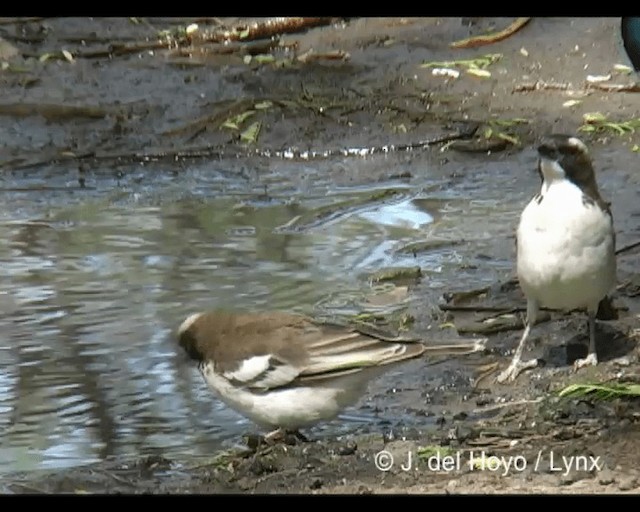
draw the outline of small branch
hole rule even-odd
[[[522,17],[517,19],[506,28],[500,31],[490,34],[472,37],[454,42],[450,44],[450,47],[455,48],[472,48],[491,44],[505,39],[524,27],[531,19],[530,17]]]
[[[9,104],[0,104],[0,116],[3,115],[19,117],[26,117],[35,115],[39,115],[48,120],[57,120],[80,117],[89,118],[103,118],[109,115],[112,111],[108,109],[99,107],[47,104],[13,103]]]
[[[519,84],[514,87],[513,92],[524,92],[535,91],[544,89],[545,90],[551,89],[552,90],[563,90],[565,91],[569,89],[569,84],[553,82],[545,82],[541,80],[537,80],[536,82],[532,82]]]
[[[617,250],[616,250],[615,254],[618,255],[624,252],[626,252],[639,246],[640,246],[640,241],[639,241],[623,247]]]
[[[483,306],[461,305],[449,305],[443,304],[438,307],[443,311],[449,311],[472,312],[489,312],[502,313],[502,314],[519,312],[526,311],[526,307],[511,307],[511,308],[492,306]]]
[[[229,30],[211,32],[204,37],[209,42],[234,41],[247,41],[272,37],[279,34],[299,32],[313,27],[330,24],[335,18],[329,17],[278,17],[264,21],[247,24],[239,24]]]
[[[475,409],[473,412],[474,415],[481,414],[498,410],[509,407],[524,405],[538,404],[542,401],[544,397],[540,397],[535,399],[525,399],[509,402],[502,403],[488,406]]]
[[[640,92],[640,84],[635,83],[631,84],[612,84],[587,82],[582,88],[572,91],[586,93],[590,91],[617,92],[625,92],[636,93]],[[542,90],[553,90],[570,91],[570,84],[553,82],[546,82],[538,79],[536,82],[527,82],[518,84],[514,87],[513,92],[528,92]]]
[[[636,83],[630,84],[615,84],[597,83],[593,83],[587,82],[586,89],[592,89],[599,90],[607,92],[628,92],[635,93],[640,92],[640,85]]]

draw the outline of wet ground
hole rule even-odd
[[[570,383],[638,379],[638,247],[620,252],[614,318],[600,323],[599,366],[572,373],[571,362],[585,353],[586,324],[580,315],[551,316],[534,330],[528,352],[547,363],[506,386],[493,383],[496,367],[507,364],[522,328],[518,312],[525,304],[513,279],[513,232],[520,211],[537,186],[534,143],[543,133],[584,129],[584,114],[600,112],[619,124],[638,118],[638,93],[614,90],[635,80],[613,66],[628,63],[619,42],[618,19],[535,19],[506,40],[474,49],[451,49],[450,42],[507,26],[513,19],[350,19],[283,36],[277,49],[262,40],[204,44],[204,35],[243,20],[97,19],[0,20],[3,99],[0,121],[2,271],[0,370],[0,468],[3,492],[349,492],[638,492],[639,400],[633,399],[558,398],[556,391]],[[254,427],[215,401],[172,342],[173,329],[192,311],[232,303],[239,309],[285,308],[317,314],[367,314],[414,320],[408,325],[428,342],[487,337],[486,350],[471,355],[414,360],[371,384],[369,395],[343,419],[312,429],[309,443],[275,446],[254,454],[239,447]],[[612,205],[620,250],[640,240],[637,134],[617,127],[580,133],[591,147],[602,192]],[[490,77],[461,72],[456,80],[421,64],[484,57]],[[179,41],[184,27],[197,22],[191,45],[158,43],[157,32],[168,29],[167,41]],[[421,268],[419,278],[381,280],[395,268]],[[604,82],[586,80],[610,75]]]

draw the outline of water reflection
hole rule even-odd
[[[222,306],[243,309],[285,309],[311,312],[331,296],[348,295],[369,289],[368,274],[385,266],[418,265],[444,282],[456,272],[467,246],[438,248],[415,256],[398,253],[395,248],[432,234],[467,239],[486,239],[489,246],[496,234],[511,229],[507,223],[486,225],[486,211],[500,207],[498,196],[489,204],[468,202],[464,193],[442,190],[438,198],[407,198],[384,204],[376,203],[302,232],[278,232],[275,228],[332,201],[332,196],[319,194],[310,202],[274,200],[248,202],[221,190],[205,197],[195,185],[192,192],[164,202],[139,200],[145,194],[107,201],[102,194],[62,196],[30,202],[26,194],[3,193],[4,208],[0,225],[0,306],[0,472],[69,466],[114,456],[153,453],[205,454],[250,428],[249,423],[211,397],[195,370],[176,349],[172,335],[176,326],[192,311]],[[342,192],[340,200],[359,197],[362,191]],[[192,176],[185,183],[201,183]],[[520,206],[504,205],[504,212]]]

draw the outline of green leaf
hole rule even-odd
[[[270,63],[275,61],[275,57],[273,55],[269,54],[258,54],[253,56],[253,60],[259,64]]]
[[[520,140],[516,137],[503,132],[498,132],[496,135],[497,137],[510,143],[514,145],[518,145]]]
[[[254,103],[254,108],[260,110],[265,110],[270,108],[274,105],[271,101],[267,100],[265,101],[259,102],[255,104]]]
[[[634,383],[615,383],[609,384],[587,383],[569,385],[558,392],[559,397],[585,397],[588,395],[592,396],[596,399],[606,400],[625,396],[630,397],[640,397],[640,384]]]
[[[239,130],[241,125],[244,121],[250,117],[255,114],[255,110],[248,110],[235,116],[229,118],[224,121],[221,126],[228,129]]]
[[[241,133],[240,138],[244,141],[250,143],[255,143],[258,137],[261,127],[261,122],[258,121],[251,124],[245,131]]]

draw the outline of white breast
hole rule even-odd
[[[610,217],[591,201],[584,201],[582,191],[568,180],[560,179],[543,188],[541,202],[537,196],[527,206],[521,216],[517,234],[517,260],[518,274],[522,288],[527,297],[537,300],[541,306],[557,309],[596,308],[599,301],[615,286],[616,270],[613,225]]]

